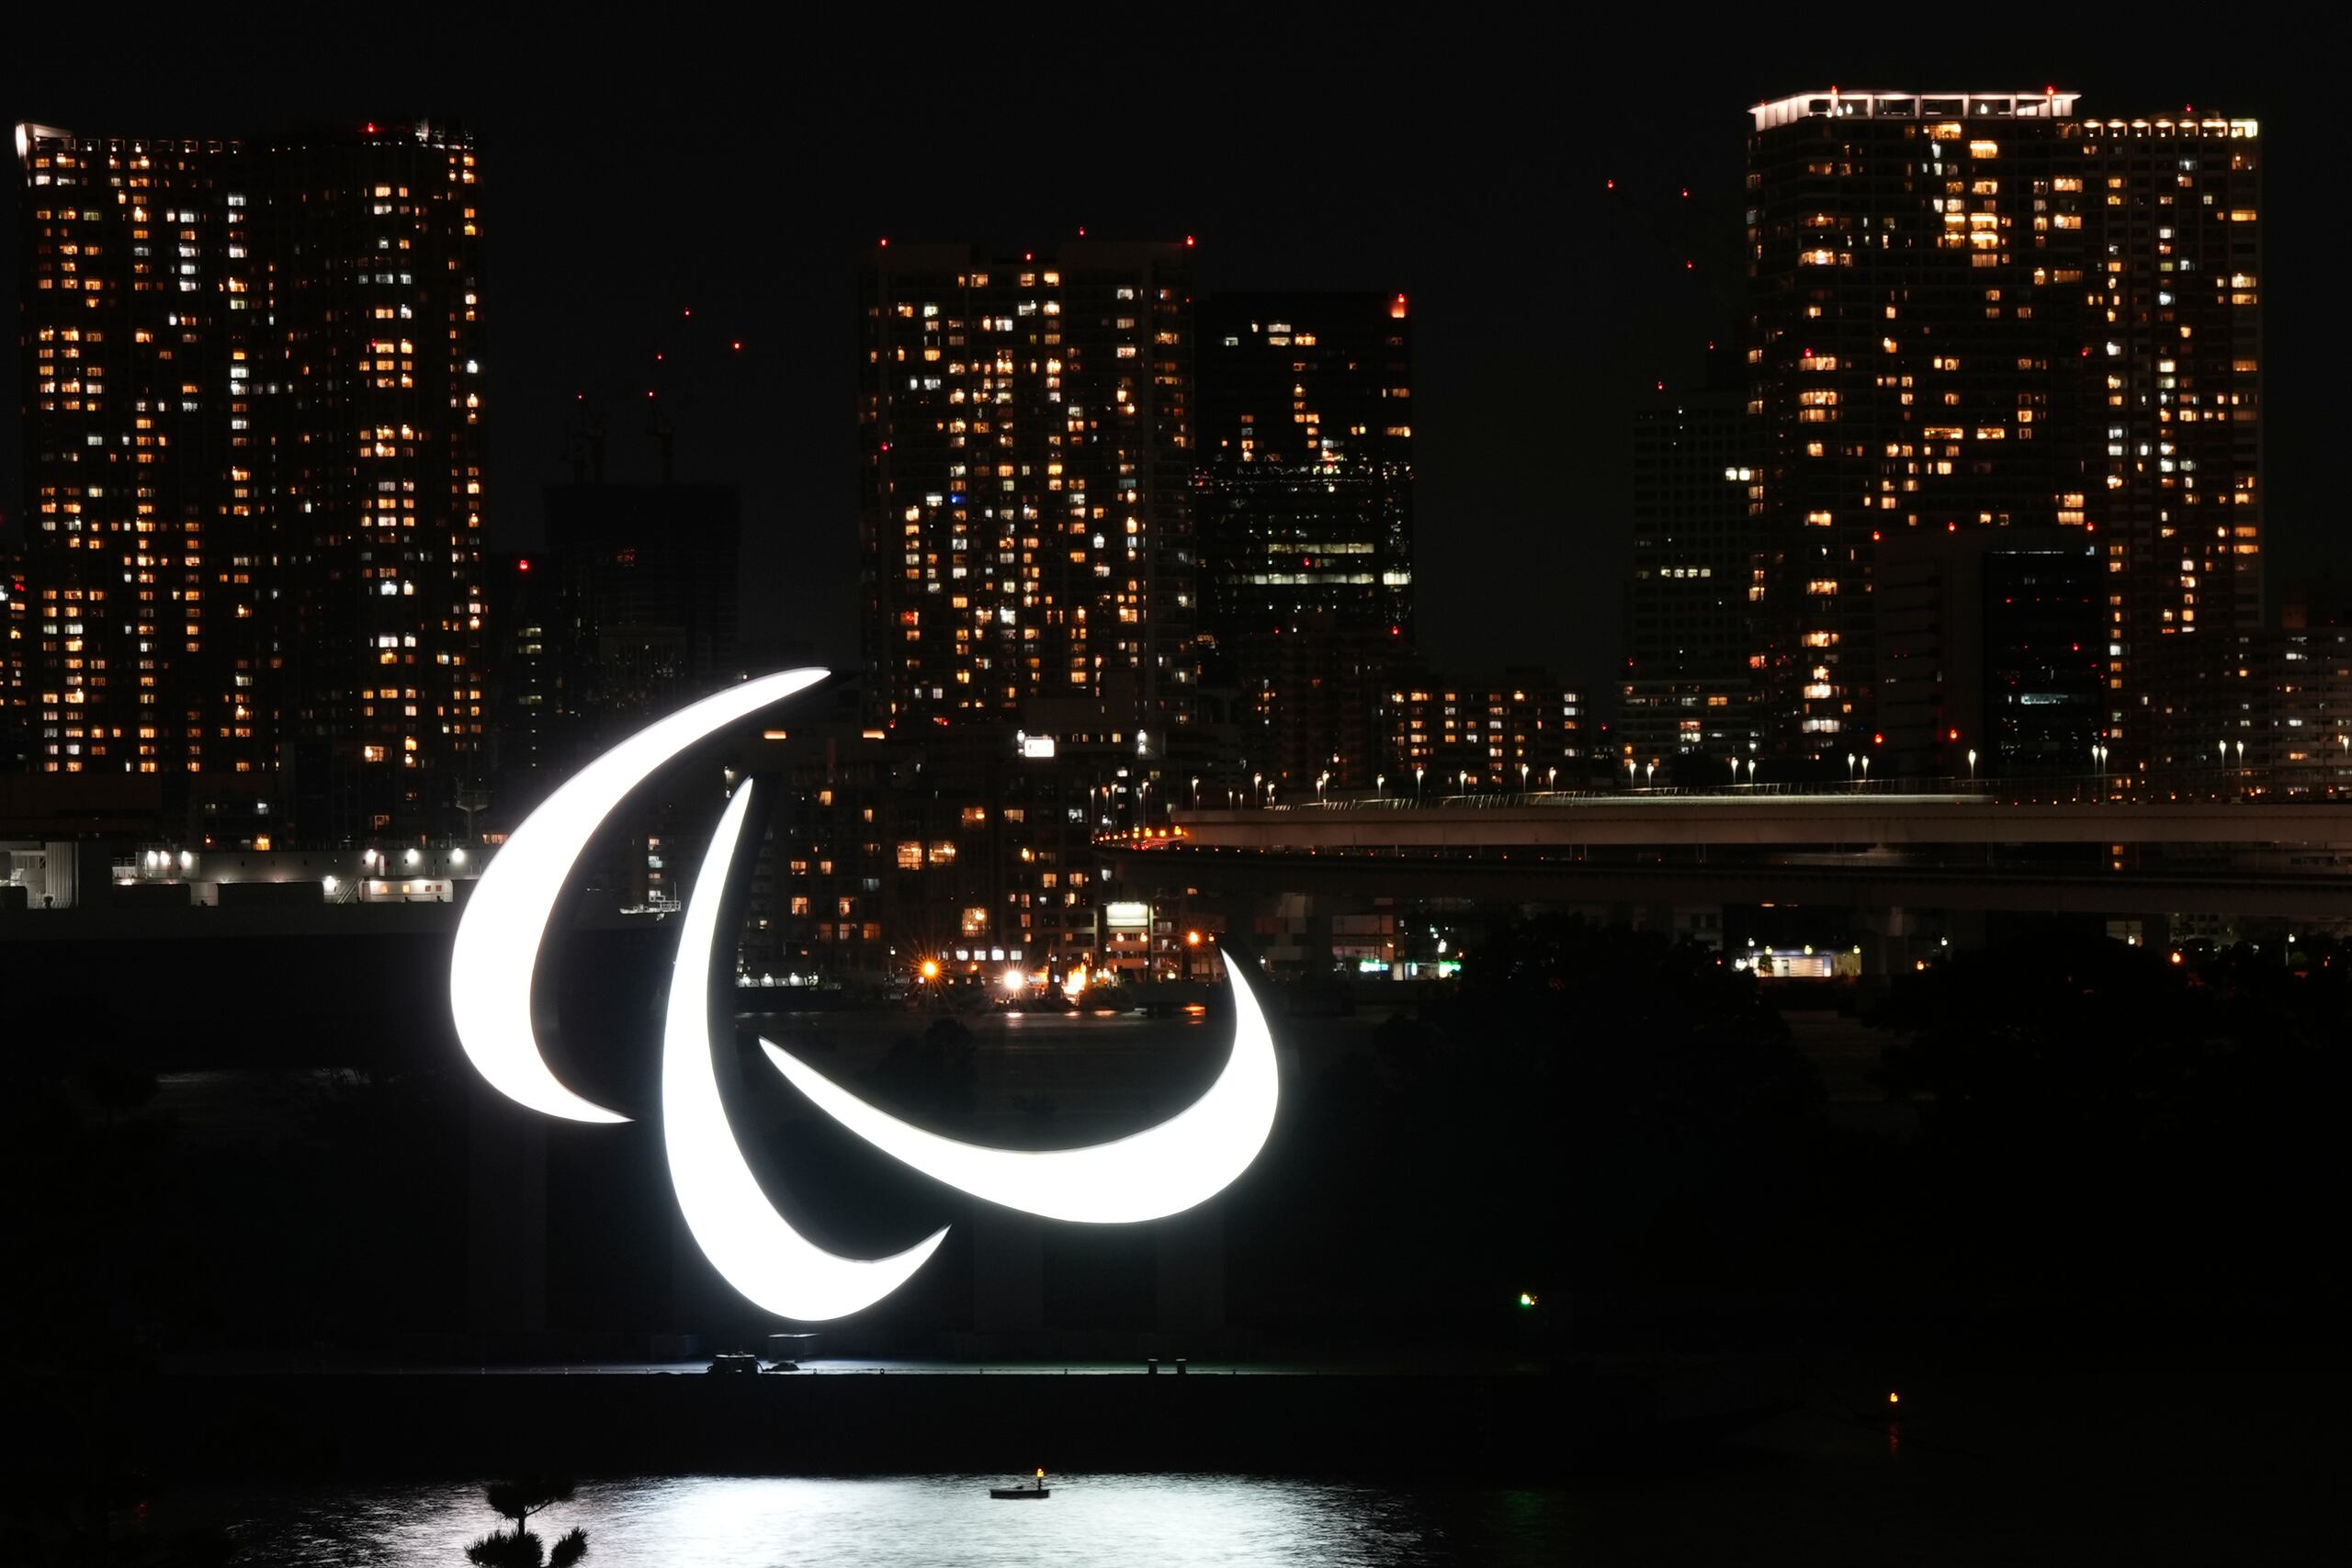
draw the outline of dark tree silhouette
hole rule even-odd
[[[527,1527],[528,1518],[557,1503],[571,1500],[576,1488],[570,1478],[528,1472],[509,1480],[492,1482],[484,1488],[485,1500],[493,1510],[513,1522],[513,1532],[496,1531],[467,1547],[467,1558],[479,1568],[571,1568],[587,1556],[588,1543],[585,1530],[577,1527],[558,1540],[550,1552]]]

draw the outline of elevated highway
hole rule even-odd
[[[1983,796],[1856,793],[1806,795],[1735,794],[1454,797],[1423,807],[1398,801],[1175,813],[1183,841],[1194,846],[1261,851],[1568,849],[1605,846],[1883,846],[2172,844],[2352,847],[2352,801],[2298,804],[2185,802],[2015,803]]]
[[[1443,898],[1599,905],[1814,905],[1873,913],[1926,909],[2125,915],[2209,914],[2352,922],[2352,803],[2170,802],[2017,803],[1969,795],[1854,794],[1458,797],[1425,806],[1392,801],[1175,813],[1175,834],[1100,841],[1123,883],[1139,892],[1257,897],[1324,894],[1360,898]]]

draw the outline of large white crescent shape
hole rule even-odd
[[[691,705],[639,732],[568,780],[514,831],[477,881],[458,930],[450,968],[450,999],[460,1043],[481,1075],[508,1099],[547,1114],[582,1122],[617,1123],[628,1119],[574,1094],[551,1075],[540,1052],[531,1023],[530,996],[538,949],[554,904],[585,843],[618,801],[663,761],[716,731],[827,676],[822,669],[799,669],[757,678]]]
[[[752,790],[748,782],[737,789],[715,832],[685,912],[667,1004],[662,1077],[662,1120],[669,1167],[685,1222],[709,1261],[734,1288],[756,1304],[786,1317],[819,1322],[855,1313],[889,1294],[927,1260],[948,1232],[944,1228],[903,1253],[870,1261],[840,1258],[814,1246],[777,1214],[748,1168],[728,1122],[713,1068],[708,1027],[708,979],[718,906]]]
[[[1234,998],[1236,1030],[1230,1062],[1213,1086],[1187,1109],[1165,1122],[1117,1141],[1077,1149],[1040,1152],[1000,1149],[954,1140],[909,1124],[863,1100],[764,1039],[762,1047],[782,1073],[821,1110],[850,1131],[903,1163],[973,1196],[1046,1217],[1075,1222],[1118,1223],[1155,1219],[1187,1210],[1220,1191],[1250,1166],[1268,1137],[1278,1101],[1278,1074],[1272,1043],[1261,1009],[1237,962],[1226,965]]]

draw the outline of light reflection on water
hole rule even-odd
[[[837,1479],[707,1476],[582,1483],[573,1502],[553,1506],[533,1523],[545,1540],[580,1525],[589,1531],[593,1568],[857,1568],[861,1565],[1019,1565],[1143,1568],[1267,1564],[1366,1568],[1459,1561],[1503,1564],[1555,1562],[1564,1506],[1559,1493],[1498,1489],[1419,1495],[1389,1488],[1231,1476],[1092,1475],[1049,1481],[1054,1495],[1041,1502],[990,1501],[985,1491],[1009,1478],[974,1475]],[[463,1563],[465,1547],[497,1524],[475,1485],[435,1484],[273,1500],[244,1516],[242,1562],[341,1568],[407,1568]]]

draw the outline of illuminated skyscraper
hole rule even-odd
[[[45,126],[17,127],[21,175],[26,576],[30,597],[34,754],[44,772],[173,773],[272,767],[276,641],[265,629],[269,551],[256,473],[265,448],[253,427],[257,340],[249,326],[256,266],[248,237],[253,197],[233,144],[217,141],[77,137]]]
[[[1896,530],[2028,526],[2085,529],[2104,547],[2108,569],[2104,734],[2118,773],[2186,766],[2232,710],[2235,641],[2258,617],[2260,543],[2258,127],[2229,118],[2076,118],[2075,93],[1815,92],[1755,107],[1749,149],[1749,394],[1762,487],[1756,629],[1768,739],[1782,753],[1826,756],[1878,743],[1873,562],[1876,544]]]
[[[1244,748],[1272,764],[1272,775],[1296,786],[1328,776],[1349,788],[1369,783],[1377,764],[1380,701],[1388,666],[1410,651],[1414,630],[1411,379],[1408,306],[1404,294],[1221,295],[1204,307],[1201,357],[1202,443],[1194,510],[1201,545],[1202,626],[1218,668],[1251,704],[1256,730]]]
[[[266,143],[80,136],[39,126],[17,129],[27,225],[24,343],[28,377],[28,574],[35,602],[38,745],[45,770],[284,773],[301,837],[319,842],[450,830],[454,801],[483,743],[481,197],[476,152],[463,132],[420,123],[292,136]]]
[[[1219,295],[1204,308],[1201,357],[1203,431],[1198,503],[1204,627],[1223,639],[1287,629],[1305,613],[1328,610],[1341,629],[1372,631],[1408,647],[1414,627],[1410,322],[1405,296],[1375,294]]]
[[[2103,544],[2109,581],[2106,730],[2114,755],[2164,773],[2207,765],[2220,739],[2243,739],[2245,682],[2260,674],[2239,652],[2261,629],[2264,494],[2261,482],[2263,212],[2259,128],[2252,119],[2184,116],[2083,121],[2079,134],[2085,220],[2094,239],[2087,299],[2091,313],[2076,361],[2093,378],[2084,396],[2087,514]]]
[[[1749,380],[1763,506],[1758,607],[1767,744],[1786,754],[1831,755],[1868,744],[1876,718],[1872,559],[1879,536],[1900,530],[2085,524],[2081,443],[2067,403],[2076,387],[2090,245],[2080,196],[2072,94],[1814,93],[1755,107],[1748,164]]]
[[[861,498],[865,650],[871,717],[888,728],[1018,716],[1022,703],[1036,697],[1101,696],[1135,714],[1132,727],[1150,734],[1189,721],[1193,679],[1195,574],[1189,502],[1193,451],[1191,265],[1187,244],[1074,241],[1057,249],[1001,256],[964,245],[876,245],[861,267]]]

